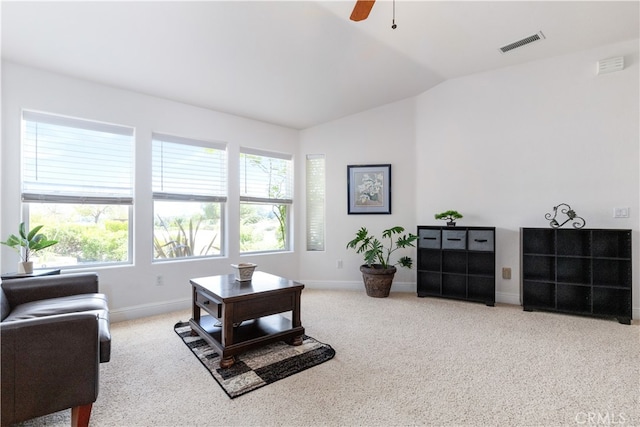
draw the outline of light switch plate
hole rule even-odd
[[[629,218],[629,207],[615,207],[613,210],[613,217],[616,218]]]

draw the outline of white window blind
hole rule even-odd
[[[23,162],[22,201],[29,202],[75,203],[96,204],[132,204],[133,200],[134,128],[26,111],[23,114]]]
[[[244,202],[272,203],[277,204],[291,204],[293,200],[293,174],[292,155],[274,153],[245,148],[241,148],[240,157],[240,200]]]
[[[153,134],[152,142],[153,150],[152,156],[153,168],[153,199],[158,200],[187,200],[209,202],[226,202],[227,194],[226,145],[222,143],[206,142],[159,134]]]
[[[306,156],[306,219],[307,251],[323,251],[325,247],[325,156],[321,154],[312,154]]]

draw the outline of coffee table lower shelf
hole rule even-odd
[[[221,355],[221,368],[232,366],[234,362],[234,356],[260,346],[277,341],[284,341],[292,345],[300,345],[305,331],[304,327],[293,327],[291,320],[278,314],[269,316],[244,321],[233,330],[233,344],[225,346],[222,343],[222,327],[215,325],[220,321],[213,316],[207,315],[201,316],[199,322],[191,318],[189,322],[193,332],[201,337]]]

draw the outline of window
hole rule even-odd
[[[22,201],[29,228],[40,224],[44,225],[42,231],[48,238],[58,240],[58,244],[38,253],[33,259],[35,268],[88,265],[131,262],[131,217],[133,201],[133,162],[134,128],[26,111],[23,114],[22,159]]]
[[[325,247],[325,161],[325,156],[320,154],[306,156],[306,237],[307,251],[324,251]]]
[[[152,139],[154,232],[154,260],[161,260],[193,257],[218,256],[223,253],[223,216],[227,195],[226,148],[225,144],[192,140],[173,136],[154,134]]]
[[[245,253],[250,252],[279,251],[290,250],[290,212],[293,201],[293,172],[292,159],[290,155],[271,153],[253,149],[241,148],[240,158],[240,251]]]

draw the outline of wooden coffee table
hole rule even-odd
[[[235,361],[234,356],[254,348],[273,342],[282,340],[292,345],[300,345],[305,331],[301,324],[300,311],[300,298],[304,284],[256,270],[251,281],[242,282],[236,281],[234,274],[203,277],[189,280],[192,286],[193,314],[189,322],[193,335],[199,335],[221,355],[220,367],[225,368],[232,366]],[[291,319],[281,316],[286,312],[291,312]],[[201,310],[207,313],[201,316]]]

